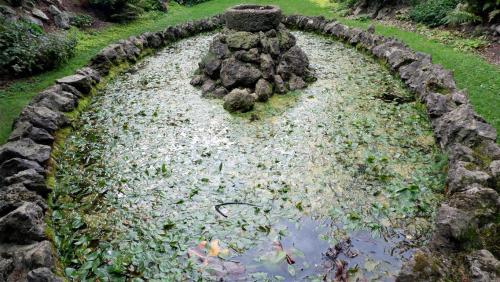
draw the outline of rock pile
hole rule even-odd
[[[238,111],[250,111],[256,101],[265,102],[276,92],[281,94],[306,87],[307,83],[314,79],[309,68],[309,61],[305,53],[297,46],[295,37],[280,23],[281,17],[281,12],[278,8],[271,6],[241,5],[230,9],[224,14],[226,26],[222,32],[214,38],[210,46],[208,54],[201,60],[197,74],[193,78],[190,84],[201,87],[203,95],[213,97],[224,98],[224,108],[231,112]]]

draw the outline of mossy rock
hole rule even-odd
[[[241,32],[232,32],[227,35],[226,40],[227,43],[230,48],[235,49],[243,49],[247,50],[256,47],[259,43],[260,39],[258,34],[249,32],[239,31]]]

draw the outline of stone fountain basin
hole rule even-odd
[[[267,5],[239,5],[227,9],[224,15],[227,28],[243,31],[255,32],[258,31],[265,31],[277,28],[280,23],[282,15],[281,9],[275,6]]]

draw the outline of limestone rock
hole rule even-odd
[[[251,63],[257,63],[260,61],[260,57],[259,50],[256,48],[252,48],[251,50],[245,51],[241,50],[234,53],[235,58],[241,61]]]
[[[410,260],[404,263],[396,279],[397,282],[416,282],[439,281],[440,276],[441,278],[443,271],[441,268],[440,264],[428,250],[423,250],[417,249],[412,256]]]
[[[227,35],[226,40],[228,47],[234,49],[245,49],[247,50],[256,47],[259,43],[259,38],[258,34],[243,31],[239,31],[237,32],[232,32]]]
[[[230,112],[238,112],[236,111],[245,112],[250,111],[253,107],[255,103],[255,97],[246,89],[235,89],[224,97],[224,108]]]
[[[280,50],[279,39],[277,38],[271,38],[263,37],[260,39],[260,43],[265,54],[266,53],[272,55],[273,57],[277,57],[279,56],[281,51]]]
[[[260,59],[260,69],[264,78],[267,79],[269,79],[273,77],[275,73],[274,72],[274,63],[272,57],[268,54],[261,54]]]
[[[487,186],[490,179],[490,175],[480,170],[476,170],[476,166],[474,164],[460,161],[459,162],[451,164],[449,170],[447,178],[448,188],[448,192],[451,193],[465,191],[466,188],[473,184],[477,184]]]
[[[47,210],[47,205],[44,199],[40,195],[33,191],[26,189],[24,185],[20,183],[9,185],[3,188],[0,194],[0,215],[4,215],[18,208],[27,202],[34,203],[44,210]]]
[[[292,74],[289,81],[289,89],[292,91],[305,88],[306,86],[306,84],[302,78],[294,74]]]
[[[91,84],[95,84],[99,83],[101,79],[100,75],[98,71],[92,68],[88,67],[84,67],[77,70],[76,73],[77,74],[83,75],[89,77],[91,80]],[[73,87],[75,87],[68,84],[63,84],[62,87],[64,91],[67,91],[72,93],[77,96],[79,96],[76,94],[72,91],[65,89],[67,86]],[[124,46],[124,50],[126,54],[129,51],[125,50],[126,46],[125,48]]]
[[[466,257],[470,267],[470,273],[472,277],[472,282],[481,282],[498,281],[500,278],[500,261],[487,250],[483,250],[485,249],[475,251]]]
[[[444,115],[432,123],[434,124],[435,130],[435,134],[442,147],[445,148],[455,143],[459,143],[470,146],[479,144],[486,140],[496,141],[496,130],[475,114],[470,105],[466,105],[462,105]]]
[[[205,96],[206,95],[210,93],[215,90],[216,86],[215,82],[213,80],[209,79],[203,83],[202,87],[202,92]]]
[[[35,8],[33,8],[31,12],[33,15],[45,21],[48,21],[49,19],[45,13],[39,9]]]
[[[21,158],[37,162],[41,164],[45,163],[49,160],[51,151],[51,147],[46,145],[37,144],[31,139],[24,138],[16,141],[9,142],[5,144],[0,147],[0,163],[13,158]]]
[[[213,92],[213,96],[217,98],[222,98],[228,93],[226,89],[223,87],[217,87]]]
[[[45,129],[47,132],[52,133],[67,124],[68,120],[62,113],[54,111],[42,106],[29,106],[24,108],[15,124],[19,122],[28,122],[34,126],[40,128]]]
[[[73,86],[80,91],[85,94],[89,93],[92,88],[92,81],[90,77],[85,75],[77,74],[69,76],[55,80],[59,84],[67,84]]]
[[[227,44],[223,43],[220,38],[216,38],[210,45],[209,52],[210,53],[214,54],[217,58],[221,59],[225,59],[226,58],[230,55],[230,51]]]
[[[39,206],[33,203],[26,202],[15,210],[0,218],[0,242],[11,243],[29,243],[35,241],[42,241],[45,237],[43,223],[43,211]]]
[[[56,26],[62,29],[69,29],[70,27],[70,19],[69,14],[65,12],[62,12],[54,16],[54,22]]]
[[[271,83],[264,79],[260,79],[257,83],[255,88],[255,92],[257,96],[258,101],[262,102],[266,101],[272,96],[273,92],[273,87]]]
[[[9,274],[13,271],[14,267],[13,259],[12,258],[8,258],[0,257],[0,281],[8,281]]]
[[[276,35],[278,39],[280,50],[283,51],[289,50],[291,48],[296,45],[296,39],[294,35],[292,34],[287,30],[283,28],[278,29],[278,30]]]
[[[233,88],[239,86],[252,86],[258,79],[262,77],[262,74],[260,70],[251,64],[239,61],[234,58],[229,58],[223,62],[220,74],[221,76],[223,86],[227,88]]]
[[[437,249],[448,248],[452,245],[451,241],[459,242],[463,240],[465,235],[472,230],[477,229],[477,220],[472,213],[456,208],[455,208],[443,203],[437,212],[436,225],[434,232],[431,239],[430,245]]]
[[[51,145],[54,141],[54,137],[45,130],[46,129],[35,127],[30,123],[26,121],[16,123],[9,137],[8,141],[16,141],[23,138],[28,138],[40,144]]]
[[[50,5],[48,10],[50,14],[52,14],[54,16],[62,13],[62,12],[58,7],[54,5]]]
[[[28,273],[27,277],[27,281],[30,282],[63,282],[63,280],[55,275],[49,268],[45,267],[41,268],[38,268],[33,270]]]
[[[0,165],[0,176],[4,178],[6,178],[10,176],[12,176],[22,171],[32,169],[41,174],[45,174],[45,171],[43,167],[38,163],[37,162],[19,158],[13,158],[1,164]]]
[[[432,92],[425,96],[424,101],[426,105],[427,111],[430,118],[436,118],[441,116],[453,110],[456,106],[451,99],[450,95],[444,95]]]
[[[281,76],[279,75],[274,75],[273,78],[276,88],[276,91],[281,94],[288,92],[285,84]]]
[[[306,73],[306,69],[309,64],[309,61],[306,55],[298,46],[293,47],[283,54],[282,60],[287,63],[290,71],[294,74],[301,76],[305,74]]]
[[[473,212],[476,217],[480,217],[482,221],[489,219],[493,219],[497,213],[497,211],[500,207],[500,201],[498,193],[494,190],[490,188],[486,188],[476,184],[473,184],[462,191],[464,192],[455,193],[450,199],[448,204],[452,207]]]
[[[492,161],[489,166],[489,172],[492,177],[493,187],[495,187],[499,192],[500,190],[500,160],[494,160],[496,161]]]
[[[221,60],[214,55],[210,53],[206,56],[205,56],[199,64],[200,68],[203,69],[206,74],[211,77],[216,77],[219,75],[222,62]]]
[[[28,189],[36,192],[41,195],[46,196],[50,191],[45,183],[45,177],[33,169],[28,169],[11,176],[4,179],[3,184],[7,186],[17,184],[21,184]]]
[[[190,84],[194,86],[200,86],[209,78],[205,75],[204,74],[200,75],[196,75],[191,79]]]
[[[79,97],[75,97],[72,93],[61,91],[55,87],[41,92],[32,99],[29,105],[36,106],[42,106],[50,109],[54,111],[69,112],[73,110],[77,107]]]

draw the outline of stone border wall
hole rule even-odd
[[[89,95],[94,87],[114,68],[126,63],[133,63],[152,50],[158,50],[173,42],[193,35],[218,29],[223,25],[220,15],[212,18],[180,24],[155,33],[149,32],[109,45],[92,58],[88,65],[74,74],[57,80],[54,85],[36,95],[15,121],[12,132],[7,143],[0,147],[0,281],[64,281],[54,274],[57,259],[48,235],[44,220],[47,209],[47,197],[51,191],[47,184],[46,178],[53,168],[50,160],[56,134],[58,130],[70,125],[66,114],[77,109],[79,99]]]
[[[460,252],[466,246],[477,243],[481,238],[480,231],[488,227],[498,228],[494,221],[499,211],[500,199],[497,192],[500,188],[500,149],[496,143],[496,130],[473,111],[465,93],[457,89],[451,73],[440,66],[432,64],[430,55],[414,52],[401,42],[327,20],[321,17],[294,16],[284,17],[283,23],[290,27],[319,33],[337,38],[363,49],[386,62],[392,71],[396,73],[425,105],[432,124],[437,142],[450,158],[446,192],[447,198],[438,211],[435,229],[428,246],[416,252],[412,260],[404,266],[398,278],[399,281],[422,281],[437,280],[443,272],[443,266],[447,265],[446,254]],[[222,26],[221,16],[216,16],[209,19],[190,22],[153,33],[148,32],[110,45],[97,54],[86,67],[79,70],[73,75],[59,79],[54,85],[36,95],[16,120],[7,143],[0,147],[0,281],[62,281],[54,274],[56,258],[46,231],[44,219],[48,207],[46,200],[50,190],[46,183],[47,174],[52,170],[50,159],[56,132],[70,124],[65,114],[74,111],[78,105],[79,99],[90,94],[95,85],[115,67],[127,62],[134,63],[150,49],[157,50],[174,41],[200,33],[214,30]],[[481,281],[492,281],[499,263],[493,255],[480,244],[480,250],[467,252],[472,277],[477,277]]]

